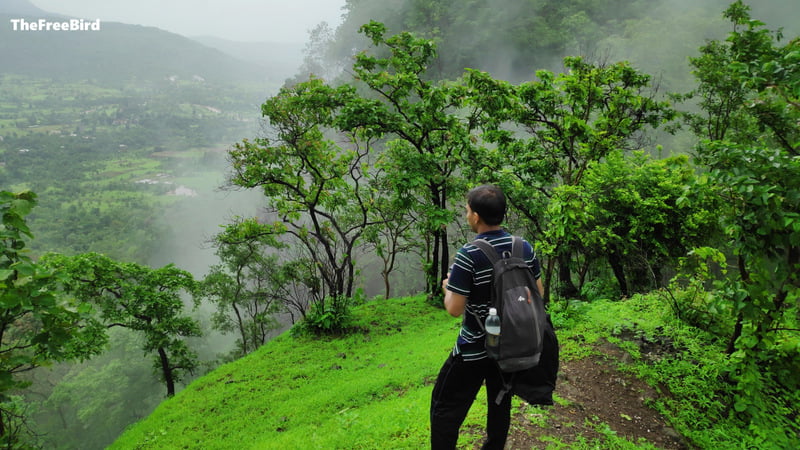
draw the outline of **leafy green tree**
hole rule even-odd
[[[658,127],[674,117],[674,111],[667,102],[656,100],[651,85],[651,77],[622,62],[606,66],[590,64],[579,57],[569,57],[564,60],[567,71],[559,75],[543,70],[537,71],[537,80],[516,85],[493,78],[485,72],[469,71],[468,78],[472,101],[481,111],[481,123],[485,139],[497,147],[485,149],[469,158],[470,170],[480,178],[496,183],[505,190],[514,209],[530,223],[530,236],[543,236],[550,225],[546,213],[546,206],[557,186],[577,186],[592,162],[600,161],[613,151],[634,149],[640,145],[637,138],[646,127]],[[570,259],[575,250],[568,241],[551,242],[554,257],[547,268],[546,297],[550,290],[550,276],[555,260],[559,265],[560,295],[567,297],[575,296],[578,292],[571,278]]]
[[[418,232],[432,238],[425,251],[426,292],[434,297],[440,294],[440,280],[447,273],[449,261],[449,246],[447,226],[453,221],[454,215],[448,203],[450,198],[464,191],[464,182],[458,171],[461,158],[473,144],[471,134],[474,122],[463,114],[465,87],[459,83],[430,81],[425,77],[436,51],[433,41],[416,37],[407,31],[387,38],[384,24],[372,21],[360,29],[370,39],[378,52],[389,52],[384,56],[363,53],[357,55],[353,70],[358,81],[366,85],[370,92],[380,99],[376,102],[362,101],[343,118],[344,126],[351,129],[366,128],[389,141],[378,165],[385,173],[386,180],[404,204],[418,219]]]
[[[234,170],[231,183],[248,188],[261,187],[271,202],[271,210],[279,216],[280,226],[267,226],[261,234],[289,233],[305,247],[307,257],[315,261],[324,289],[322,298],[350,297],[353,291],[354,251],[371,225],[382,226],[388,221],[394,221],[396,232],[404,228],[388,210],[376,213],[376,208],[398,208],[417,220],[413,225],[425,244],[426,289],[431,295],[439,293],[439,280],[447,270],[449,247],[446,227],[454,218],[447,199],[464,188],[457,173],[459,155],[471,144],[469,122],[457,113],[463,104],[464,86],[451,83],[435,83],[426,80],[428,64],[435,53],[433,42],[404,33],[386,38],[384,25],[373,21],[360,30],[373,41],[379,56],[360,53],[353,66],[355,82],[334,88],[315,78],[285,89],[264,104],[263,112],[278,135],[274,141],[263,139],[239,144],[230,154]],[[384,253],[384,273],[390,267],[400,241],[395,237],[387,236],[394,249]],[[380,139],[384,148],[379,157],[372,147]],[[347,140],[347,147],[333,143],[333,135]],[[382,253],[383,248],[374,232],[369,237]],[[393,192],[391,201],[378,201],[388,191]]]
[[[395,194],[387,191],[384,196],[377,196],[373,214],[379,217],[376,222],[365,230],[364,239],[367,248],[374,249],[375,255],[380,259],[382,266],[380,272],[384,285],[384,297],[388,299],[391,295],[391,275],[398,266],[398,260],[401,255],[419,249],[419,245],[414,238],[414,232],[417,219],[413,216],[413,212],[400,206],[404,201],[394,202]]]
[[[244,239],[253,239],[270,235],[276,242],[278,236],[288,234],[302,246],[305,258],[311,260],[321,282],[319,297],[324,303],[325,298],[352,297],[355,272],[355,247],[371,219],[369,212],[372,203],[370,177],[373,138],[358,128],[343,134],[348,146],[342,148],[324,133],[335,133],[342,128],[336,124],[342,109],[351,107],[351,103],[358,100],[354,88],[346,84],[335,89],[315,78],[288,88],[282,88],[279,94],[267,100],[261,108],[277,135],[274,140],[263,138],[238,143],[229,153],[232,169],[230,184],[246,188],[260,188],[268,200],[270,209],[279,218],[274,224],[262,224],[253,220],[241,222],[239,235]]]
[[[238,332],[239,337],[237,341],[238,353],[243,355],[251,352],[267,342],[271,332],[278,329],[280,325],[275,317],[278,313],[293,309],[304,316],[310,302],[305,295],[299,298],[297,293],[307,291],[308,286],[302,282],[301,274],[294,258],[282,264],[277,253],[267,254],[272,249],[263,239],[232,240],[228,242],[228,236],[223,233],[216,237],[217,253],[223,263],[213,266],[208,275],[201,281],[199,292],[218,306],[212,317],[213,327],[224,333]]]
[[[111,444],[124,430],[128,425],[145,417],[163,400],[163,394],[159,385],[154,384],[149,358],[141,353],[143,337],[135,331],[117,327],[108,330],[109,341],[103,353],[79,364],[63,364],[45,372],[41,370],[36,372],[33,387],[25,391],[25,398],[37,411],[33,416],[36,423],[35,431],[40,437],[44,448],[104,448]]]
[[[184,314],[185,307],[182,293],[194,293],[196,284],[191,274],[170,265],[155,269],[134,263],[119,262],[98,253],[88,253],[69,257],[51,254],[42,259],[47,265],[68,275],[63,287],[66,292],[85,302],[89,302],[97,306],[101,319],[106,327],[124,327],[141,333],[144,337],[143,350],[147,353],[155,352],[154,369],[161,377],[167,388],[167,396],[175,395],[175,385],[188,373],[192,373],[197,366],[197,357],[186,343],[185,338],[202,335],[196,320]]]
[[[775,429],[798,430],[789,418],[797,416],[797,395],[793,403],[772,402],[776,386],[787,392],[797,392],[800,382],[797,377],[797,343],[800,326],[797,322],[800,297],[800,142],[797,125],[800,115],[800,41],[796,38],[785,45],[778,44],[781,36],[764,28],[764,24],[750,18],[748,6],[737,0],[723,14],[734,24],[726,42],[713,42],[701,49],[701,56],[692,60],[700,86],[697,91],[705,116],[689,116],[690,123],[703,140],[697,149],[698,161],[708,169],[708,182],[726,206],[719,219],[727,240],[727,248],[735,261],[735,271],[717,282],[717,295],[727,300],[736,318],[727,349],[731,365],[729,375],[736,388],[734,410],[745,417],[772,418],[773,422],[753,424],[752,429],[765,435]]]
[[[26,386],[27,382],[20,378],[20,374],[55,361],[84,358],[98,353],[105,339],[102,327],[92,318],[92,308],[88,305],[65,299],[52,289],[52,283],[62,275],[35,262],[26,254],[27,239],[33,238],[26,223],[26,217],[36,205],[36,195],[29,191],[18,193],[0,190],[0,308],[0,441],[9,448],[19,445],[25,417],[15,408],[10,396],[12,391]]]
[[[653,160],[641,151],[626,158],[619,150],[609,154],[604,160],[590,163],[579,185],[563,185],[556,188],[548,208],[551,219],[548,237],[552,240],[571,242],[587,257],[587,262],[580,272],[581,281],[592,258],[607,260],[617,280],[622,296],[629,296],[633,290],[645,290],[652,287],[661,287],[663,276],[677,266],[678,258],[685,256],[694,247],[712,242],[716,231],[717,205],[687,199],[686,186],[694,181],[694,171],[687,156],[678,156],[660,160]]]

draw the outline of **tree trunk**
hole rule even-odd
[[[245,326],[241,314],[235,302],[234,301],[231,305],[236,315],[238,328],[239,328],[242,341],[242,348],[244,355],[249,353],[248,345],[248,341]]]
[[[574,284],[571,277],[571,273],[569,265],[570,255],[562,255],[558,257],[559,269],[558,271],[559,275],[559,293],[562,298],[574,298],[578,297],[579,293],[578,289]]]
[[[441,286],[441,281],[447,274],[449,270],[449,256],[448,235],[446,229],[442,229],[442,241],[441,243],[442,247],[441,251],[440,268],[440,272],[441,276],[436,280],[438,280],[436,288],[439,289]]]
[[[386,269],[385,268],[382,272],[383,281],[384,281],[385,294],[385,299],[391,298],[390,297],[390,281],[389,276],[390,272]]]
[[[628,288],[623,265],[621,259],[616,251],[610,251],[607,257],[608,261],[617,280],[620,288],[621,295],[624,297],[629,297],[630,294]]]
[[[167,397],[173,397],[175,394],[175,384],[172,370],[170,367],[168,358],[165,350],[163,347],[159,347],[158,350],[159,355],[163,374],[165,382],[167,386]]]
[[[737,320],[735,326],[734,331],[728,342],[726,353],[730,356],[735,350],[735,341],[741,336],[743,329],[744,314],[741,305],[736,305],[738,308]],[[740,279],[746,284],[750,284],[751,281],[748,269],[747,271],[746,261],[743,255],[739,253],[737,261]],[[752,302],[750,295],[749,295],[743,300],[744,304],[748,304]]]
[[[543,297],[545,306],[549,303],[550,298],[551,286],[552,277],[556,262],[555,258],[548,258],[547,263],[546,272],[545,270],[544,290]]]
[[[4,441],[8,441],[9,443],[7,447],[7,448],[11,448],[12,446],[10,441],[12,441],[10,437],[6,436],[6,419],[4,411],[0,410],[0,442]]]
[[[740,312],[737,317],[736,325],[735,326],[734,331],[728,342],[726,350],[726,354],[730,355],[735,352],[735,343],[737,339],[741,336],[743,329],[743,314]],[[749,302],[749,296],[744,300]]]

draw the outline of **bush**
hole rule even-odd
[[[599,276],[599,277],[591,279],[585,282],[581,288],[580,297],[588,301],[603,299],[613,300],[621,298],[621,293],[618,282],[611,277],[605,276]]]
[[[353,297],[347,297],[342,295],[331,297],[326,297],[324,300],[313,303],[308,313],[303,321],[299,323],[293,333],[296,334],[308,333],[318,335],[326,335],[343,334],[350,330],[352,322],[351,308],[358,304],[363,303],[363,296],[358,293]]]

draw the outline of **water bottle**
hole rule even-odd
[[[498,357],[501,326],[500,319],[495,308],[491,308],[485,322],[486,336],[486,349],[490,356],[494,357]]]

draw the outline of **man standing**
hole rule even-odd
[[[511,393],[506,394],[498,404],[495,400],[504,387],[502,375],[495,361],[489,358],[485,349],[485,334],[479,320],[483,322],[488,314],[491,300],[492,276],[492,264],[479,248],[468,243],[458,251],[447,279],[443,280],[444,300],[445,309],[454,317],[463,316],[462,324],[456,344],[440,371],[432,395],[430,416],[431,424],[431,444],[433,449],[455,449],[459,429],[481,386],[485,381],[487,392],[487,438],[483,449],[503,449],[510,424]],[[476,239],[486,239],[498,252],[511,251],[512,236],[501,227],[506,211],[506,201],[503,192],[495,186],[483,185],[470,191],[467,196],[466,219],[472,231],[478,234]],[[537,281],[539,292],[543,292],[540,276],[542,269],[530,244],[524,241],[524,258]]]

